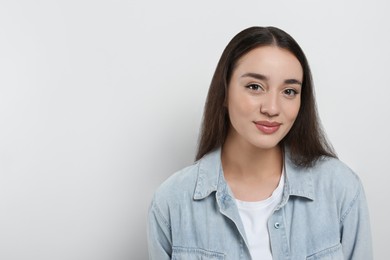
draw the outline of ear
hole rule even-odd
[[[224,106],[227,110],[228,106],[227,98],[226,97],[223,103],[223,108]]]
[[[228,88],[225,88],[225,92],[223,106],[224,107],[227,109],[228,107],[228,99],[229,93]]]

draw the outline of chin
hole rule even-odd
[[[271,149],[280,146],[280,144],[286,135],[284,131],[283,133],[277,133],[273,135],[266,135],[256,136],[251,138],[252,144],[256,146],[257,147],[264,149]]]
[[[273,149],[279,146],[279,143],[253,143],[252,145],[257,148],[263,150],[268,150]]]

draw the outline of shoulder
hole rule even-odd
[[[325,183],[329,182],[338,186],[350,186],[354,184],[359,184],[360,180],[358,176],[350,167],[340,160],[336,158],[325,157],[317,161],[311,169],[310,167],[310,172],[311,172],[314,180],[320,181]]]
[[[212,151],[193,164],[175,173],[162,183],[155,193],[153,203],[157,204],[171,203],[183,205],[192,202],[196,193],[198,197],[202,195],[207,196],[213,190],[215,190],[219,180],[219,176],[221,168],[220,154],[220,150],[219,148]]]
[[[165,208],[173,204],[177,203],[181,201],[185,198],[187,199],[193,196],[194,190],[196,185],[198,173],[199,163],[197,162],[176,172],[173,174],[161,184],[155,192],[152,201],[152,207],[157,206],[161,208]]]
[[[353,205],[358,198],[364,193],[361,181],[359,177],[348,165],[336,158],[327,158],[324,158],[318,161],[310,170],[314,188],[317,196],[321,196],[322,197],[317,199],[332,200],[337,203],[346,207]]]

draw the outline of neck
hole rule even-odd
[[[277,175],[280,176],[283,164],[283,153],[281,147],[277,146],[267,149],[262,149],[254,146],[244,141],[240,142],[228,136],[222,148],[222,156],[221,154],[222,164],[225,175],[250,178],[262,179]]]
[[[235,138],[233,133],[233,135],[228,136],[222,148],[222,152],[221,157],[224,176],[236,199],[247,201],[259,201],[270,197],[278,185],[282,171],[283,159],[282,149],[278,145],[269,149],[263,149],[254,146],[240,138]]]

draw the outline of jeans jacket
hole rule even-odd
[[[303,168],[294,165],[291,161],[287,150],[285,154],[285,181],[282,200],[268,220],[268,227],[271,251],[275,260],[341,260],[345,259],[360,260],[369,260],[373,258],[368,210],[362,185],[357,175],[338,159],[326,158],[319,160],[312,168]],[[224,177],[221,164],[221,150],[217,149],[205,156],[194,164],[176,173],[166,180],[156,191],[149,210],[148,221],[148,237],[149,259],[158,260],[172,259],[177,260],[182,259],[186,260],[227,259],[235,260],[251,258],[245,233],[236,204],[235,199]]]

